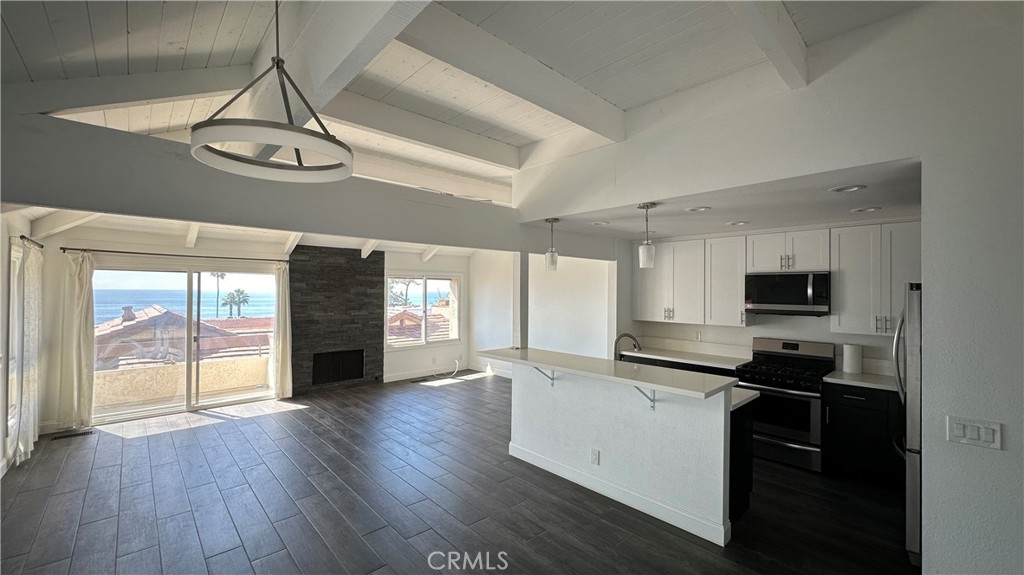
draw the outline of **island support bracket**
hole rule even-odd
[[[655,405],[656,393],[655,389],[650,391],[650,395],[638,386],[633,387],[646,398],[650,401],[650,409],[655,411]]]
[[[543,376],[549,380],[551,386],[553,387],[555,379],[555,373],[553,369],[550,375],[536,366],[530,366]]]

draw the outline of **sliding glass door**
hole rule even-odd
[[[272,393],[270,356],[274,338],[276,303],[274,274],[240,273],[220,271],[194,272],[194,331],[196,343],[193,354],[195,367],[193,383],[195,405],[204,405],[270,397]]]
[[[129,414],[141,415],[185,408],[189,342],[187,330],[188,316],[188,273],[177,272],[113,270],[97,270],[93,276],[95,333],[94,346],[94,389],[93,412],[95,418],[109,418]]]
[[[148,269],[101,269],[98,264],[93,277],[95,328],[94,387],[93,418],[99,422],[116,420],[273,397],[271,351],[275,340],[276,286],[273,273],[252,273],[235,268],[222,271],[181,266],[178,271],[158,270],[160,266],[149,262]],[[117,259],[119,268],[131,268],[131,260]]]

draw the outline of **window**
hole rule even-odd
[[[459,279],[455,277],[437,277],[431,276],[398,275],[387,277],[387,345],[396,347],[459,340],[459,303],[458,295]]]

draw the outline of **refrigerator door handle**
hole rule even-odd
[[[899,356],[900,341],[903,334],[903,330],[905,326],[905,309],[901,314],[897,322],[892,347],[892,358],[897,385],[897,390],[902,404],[906,405],[906,389],[901,372]]]

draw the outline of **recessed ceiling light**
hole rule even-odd
[[[866,188],[869,186],[860,184],[854,185],[847,185],[834,187],[829,189],[830,192],[843,193],[858,191]]]
[[[604,226],[609,224],[611,222],[607,221],[595,221],[590,223],[592,224],[590,225],[599,226]]]
[[[744,221],[730,221],[732,222],[727,222],[726,226],[727,225],[732,226],[741,226],[746,225],[750,222]]]
[[[867,213],[881,211],[883,207],[874,206],[869,207],[855,208],[849,211],[853,213]]]
[[[686,208],[685,211],[688,212],[706,212],[711,210],[713,208],[706,206],[696,206],[698,207],[694,207]]]

